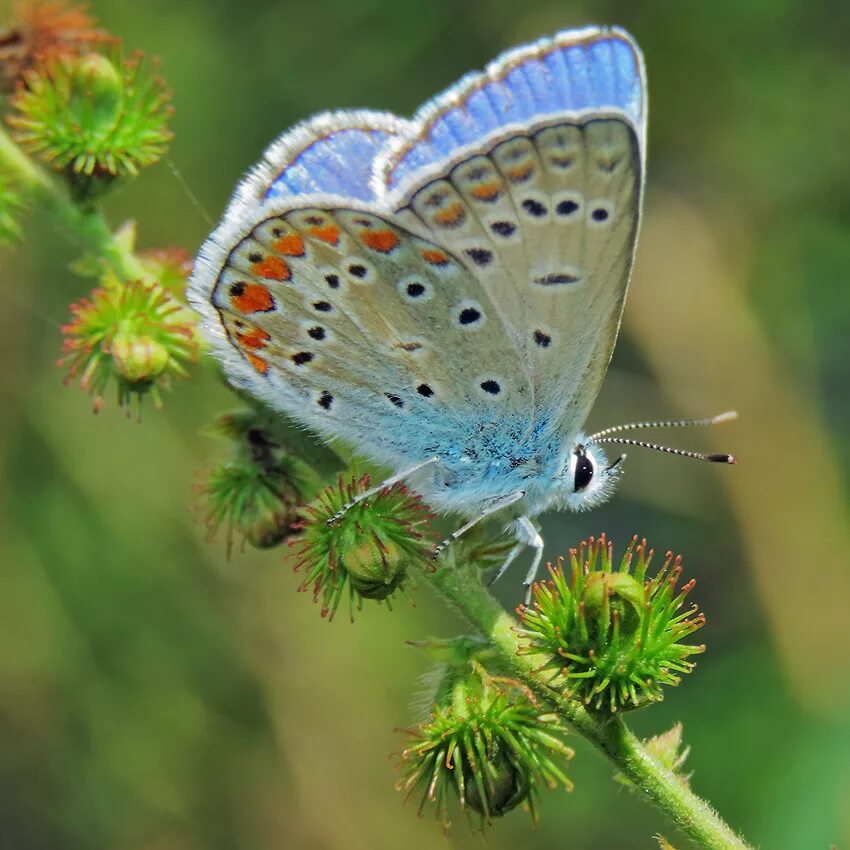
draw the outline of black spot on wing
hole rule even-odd
[[[510,237],[516,230],[516,224],[509,221],[496,221],[491,224],[491,230],[498,235],[505,238]]]
[[[534,283],[541,286],[554,286],[576,284],[581,281],[581,277],[571,272],[561,272],[557,273],[550,273],[534,279]]]
[[[556,213],[560,216],[566,217],[571,215],[579,209],[579,205],[575,200],[567,199],[569,200],[564,200],[558,203],[556,207]]]
[[[522,201],[522,207],[531,215],[535,217],[544,217],[547,213],[546,205],[535,199],[530,198]]]
[[[484,267],[490,264],[493,259],[493,253],[487,249],[481,248],[471,248],[464,251],[476,265],[480,267]]]

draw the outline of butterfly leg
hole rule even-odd
[[[522,499],[525,495],[525,491],[519,491],[507,496],[494,499],[475,516],[445,539],[434,549],[433,558],[436,560],[444,549],[473,527],[490,515]]]
[[[501,565],[493,578],[488,582],[488,586],[493,585],[506,571],[527,546],[526,542],[518,542],[510,551]]]
[[[422,469],[432,464],[439,464],[440,458],[435,456],[402,471],[381,482],[380,484],[365,491],[344,505],[340,510],[327,520],[327,525],[332,525],[344,516],[352,507],[403,480],[413,475]]]
[[[544,542],[542,537],[532,521],[526,516],[521,516],[514,521],[514,530],[518,540],[526,545],[535,549],[532,563],[524,581],[526,588],[525,603],[529,604],[531,598],[532,586],[542,559],[544,546]]]

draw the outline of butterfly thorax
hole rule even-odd
[[[525,513],[535,515],[563,500],[562,495],[566,487],[570,454],[575,444],[575,437],[568,435],[554,435],[541,428],[532,430],[522,429],[518,422],[515,428],[506,428],[504,421],[483,421],[466,428],[455,440],[442,442],[440,460],[434,473],[422,486],[423,494],[433,507],[473,515],[492,500],[522,491],[526,493],[521,506]],[[423,446],[423,459],[429,455],[430,446]]]

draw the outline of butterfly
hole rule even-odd
[[[411,121],[381,112],[347,111],[322,113],[280,136],[239,186],[221,222],[200,250],[190,284],[190,301],[200,313],[214,353],[231,382],[330,441],[344,440],[358,453],[395,470],[393,475],[361,498],[422,471],[419,490],[433,507],[460,514],[468,520],[437,551],[492,513],[506,512],[516,541],[499,574],[528,546],[535,552],[525,583],[531,585],[545,545],[534,518],[547,509],[584,510],[608,499],[621,470],[621,457],[608,463],[604,443],[642,445],[708,460],[734,462],[734,457],[673,450],[614,434],[630,428],[723,421],[734,415],[676,422],[634,423],[587,435],[581,429],[602,384],[618,333],[639,230],[646,158],[647,96],[643,58],[634,40],[620,28],[592,27],[564,32],[503,53],[482,73],[472,73],[423,106]]]

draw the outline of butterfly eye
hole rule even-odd
[[[585,489],[590,483],[594,474],[594,467],[592,461],[587,456],[581,448],[575,451],[576,458],[574,472],[574,492],[579,492]]]

